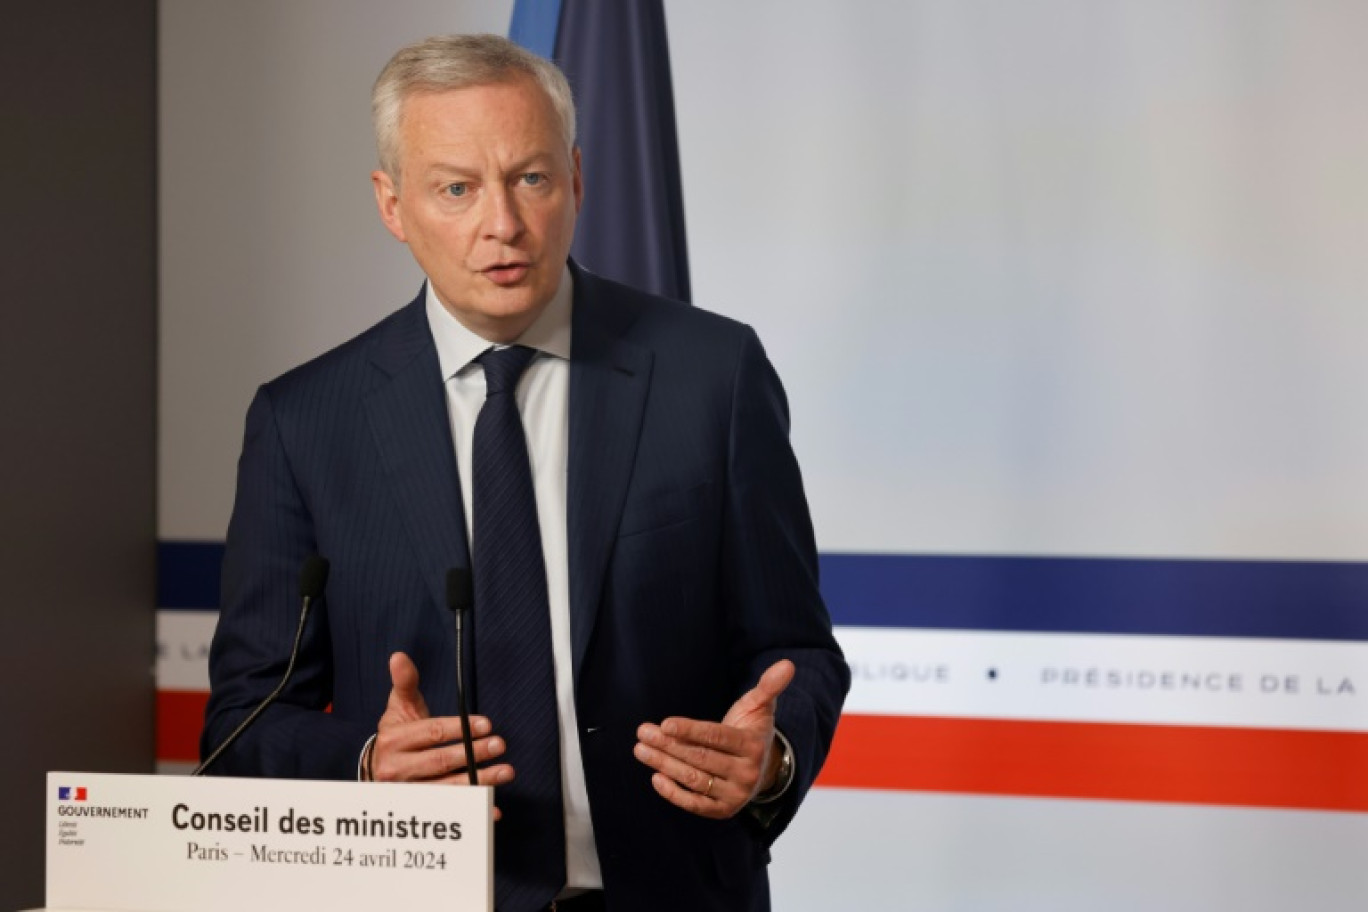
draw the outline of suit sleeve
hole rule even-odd
[[[211,688],[200,752],[205,757],[276,687],[285,673],[300,614],[299,573],[304,560],[317,549],[313,522],[290,463],[268,387],[261,388],[249,409],[233,514],[228,533],[223,569],[220,615],[209,658]],[[326,595],[314,603],[290,685],[210,772],[223,775],[345,779],[355,778],[357,758],[371,732],[359,724],[336,719],[325,711],[332,699],[332,659]]]
[[[799,469],[789,441],[788,409],[784,391],[754,332],[747,329],[742,345],[733,385],[723,540],[723,587],[732,623],[733,660],[741,669],[749,688],[778,659],[792,659],[798,672],[778,703],[776,723],[792,743],[796,769],[793,785],[778,802],[754,809],[769,842],[785,829],[821,769],[830,745],[850,681],[849,667],[833,637],[829,615],[820,594],[816,545]]]

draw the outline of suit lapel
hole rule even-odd
[[[621,338],[631,319],[620,309],[611,306],[612,289],[576,268],[569,403],[569,436],[567,504],[571,626],[574,676],[577,684],[596,619],[607,566],[612,551],[635,458],[652,365],[652,352]]]
[[[437,606],[445,605],[445,581],[448,568],[470,565],[460,488],[440,367],[421,296],[397,314],[388,330],[378,337],[370,360],[383,376],[364,404],[386,477],[405,522],[425,580]]]

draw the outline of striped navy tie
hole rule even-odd
[[[487,386],[486,400],[476,420],[472,450],[473,498],[472,560],[475,597],[475,670],[479,708],[507,743],[506,760],[517,770],[514,782],[499,787],[496,797],[503,818],[495,825],[496,903],[499,912],[545,909],[565,884],[565,846],[558,725],[546,573],[526,439],[516,400],[516,384],[536,352],[521,345],[481,354]]]

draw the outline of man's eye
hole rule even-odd
[[[542,185],[547,181],[547,175],[540,173],[530,173],[523,175],[523,179],[525,185],[534,187]]]
[[[468,191],[468,186],[463,183],[458,183],[449,185],[445,188],[447,194],[452,197],[462,197],[466,195]]]

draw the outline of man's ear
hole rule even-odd
[[[371,178],[380,217],[385,226],[395,238],[401,242],[406,242],[406,236],[403,228],[401,206],[398,191],[390,175],[381,169],[371,173]]]

